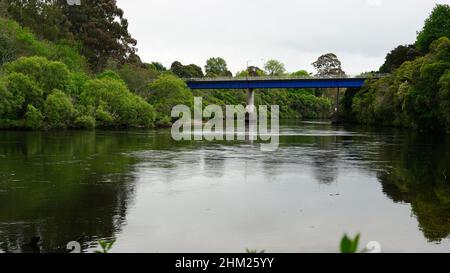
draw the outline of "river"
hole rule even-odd
[[[370,241],[378,241],[384,252],[450,252],[450,136],[421,133],[405,130],[336,126],[323,122],[283,122],[280,128],[280,148],[273,152],[263,152],[258,144],[245,141],[225,142],[176,142],[171,139],[169,130],[164,130],[27,132],[0,131],[0,252],[27,252],[27,243],[35,234],[41,237],[41,252],[59,252],[69,241],[80,240],[84,252],[91,252],[98,248],[98,240],[116,238],[112,252],[245,252],[246,248],[264,250],[268,252],[338,252],[340,239],[345,232],[352,236],[361,233],[361,249]]]

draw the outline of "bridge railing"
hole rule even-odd
[[[316,80],[325,79],[353,79],[351,78],[357,79],[380,78],[388,76],[390,74],[373,73],[375,74],[359,75],[354,76],[348,75],[338,75],[316,76],[274,76],[242,77],[216,77],[212,78],[208,77],[200,78],[187,78],[183,80],[193,82],[199,81],[197,82],[206,81],[250,81],[273,80],[291,80],[318,79]]]

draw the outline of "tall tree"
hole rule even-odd
[[[9,4],[7,0],[0,0],[0,16],[3,17],[7,17],[8,15],[8,6]]]
[[[167,71],[167,69],[164,65],[159,62],[152,62],[152,63],[148,65],[148,68],[159,72],[163,72]]]
[[[279,76],[283,75],[286,71],[284,64],[276,60],[272,60],[274,59],[267,61],[265,65],[264,64],[264,68],[268,75],[273,76]]]
[[[24,26],[31,28],[37,35],[48,40],[55,41],[65,40],[81,45],[81,51],[87,58],[93,70],[98,71],[102,69],[110,58],[114,59],[120,62],[124,62],[130,58],[137,61],[136,54],[136,40],[133,39],[128,31],[128,21],[124,17],[123,11],[117,7],[115,0],[82,0],[79,5],[68,5],[67,0],[6,0],[8,3],[8,11],[11,17]]]
[[[83,46],[82,50],[84,54],[88,59],[91,65],[95,70],[99,70],[103,68],[108,58],[112,58],[123,62],[131,55],[135,55],[137,41],[133,39],[128,31],[128,22],[124,15],[123,10],[117,7],[115,0],[85,0],[81,1],[81,5],[67,5],[66,0],[58,0],[59,5],[64,12],[71,24],[71,32],[82,42]]]
[[[406,61],[411,61],[420,56],[421,56],[421,53],[416,49],[414,45],[400,45],[389,53],[388,53],[386,57],[385,62],[381,67],[380,70],[381,73],[390,73],[395,69],[399,67]]]
[[[342,66],[340,61],[336,55],[332,53],[328,53],[323,55],[319,57],[317,61],[312,64],[313,66],[317,71],[317,76],[342,76],[346,73],[342,70]]]
[[[231,77],[232,73],[228,70],[226,61],[223,58],[219,57],[214,57],[216,58],[211,58],[206,61],[205,70],[207,78],[208,77]]]
[[[181,78],[200,78],[204,76],[202,69],[198,66],[194,64],[186,65],[187,66],[183,65],[178,61],[176,61],[172,63],[170,70],[176,75]]]
[[[291,76],[302,77],[310,77],[310,73],[308,71],[304,70],[301,70],[291,73]]]
[[[416,44],[419,51],[425,54],[429,52],[429,48],[432,42],[437,39],[443,37],[450,38],[450,6],[446,4],[438,4],[433,10],[430,16],[426,19],[425,24],[422,30],[418,34]]]

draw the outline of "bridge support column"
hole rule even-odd
[[[339,111],[339,104],[340,92],[340,88],[337,88],[336,102],[336,106],[335,110],[337,114]]]
[[[247,104],[246,109],[248,117],[246,117],[247,122],[248,121],[252,118],[253,118],[256,113],[256,108],[254,104],[254,90],[251,88],[249,88],[247,92]]]

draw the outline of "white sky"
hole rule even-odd
[[[195,63],[203,68],[207,58],[219,56],[225,58],[232,73],[245,69],[247,63],[261,67],[266,60],[274,58],[284,63],[288,71],[292,72],[303,69],[313,72],[311,64],[322,54],[330,52],[337,54],[343,64],[344,71],[350,74],[358,74],[365,71],[376,70],[381,66],[387,53],[398,45],[413,43],[418,32],[436,3],[450,3],[450,0],[220,0],[118,0],[118,6],[124,10],[125,16],[129,21],[129,30],[138,43],[139,54],[144,62],[158,61],[169,67],[172,62],[177,60],[185,64]]]

